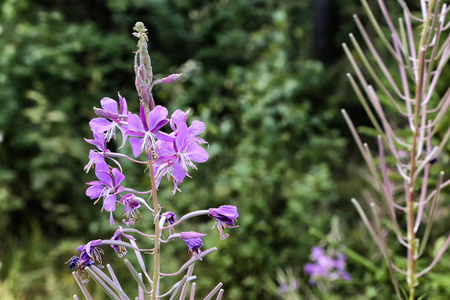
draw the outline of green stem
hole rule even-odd
[[[159,225],[159,220],[160,208],[157,199],[156,184],[154,171],[153,166],[153,157],[151,152],[150,155],[150,159],[148,165],[150,171],[150,175],[152,190],[152,194],[154,214],[155,218],[154,219],[155,232],[154,247],[154,262],[153,283],[152,296],[152,300],[156,300],[159,293],[159,288],[160,266],[160,241],[159,241],[161,234],[161,229]]]
[[[409,189],[409,196],[407,206],[408,243],[409,245],[407,257],[408,259],[407,276],[407,280],[409,287],[409,299],[414,300],[415,296],[415,287],[418,284],[416,276],[416,265],[417,257],[416,255],[418,243],[414,230],[415,220],[415,214],[414,203],[415,197],[414,192],[415,186],[416,160],[417,142],[419,130],[420,109],[424,86],[423,86],[425,74],[425,55],[426,49],[424,49],[425,43],[429,28],[429,24],[435,0],[431,0],[428,7],[427,16],[424,22],[418,49],[418,80],[415,92],[414,123],[413,144],[411,154],[411,163]]]

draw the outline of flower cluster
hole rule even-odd
[[[195,120],[188,124],[189,110],[176,109],[169,118],[169,112],[164,106],[156,105],[152,93],[153,87],[159,84],[170,84],[178,81],[182,74],[174,74],[154,81],[150,60],[147,50],[147,41],[146,30],[142,23],[138,22],[135,27],[135,36],[139,38],[138,49],[135,58],[136,88],[140,97],[139,114],[128,111],[127,100],[118,93],[118,101],[108,97],[101,99],[100,104],[101,108],[94,108],[96,115],[89,123],[94,139],[84,139],[95,148],[89,151],[89,161],[84,169],[87,173],[94,168],[97,180],[87,183],[86,195],[96,203],[102,201],[102,210],[109,212],[109,221],[112,226],[115,222],[115,215],[119,207],[124,207],[122,223],[127,227],[119,227],[110,239],[92,241],[77,248],[81,255],[72,257],[68,262],[70,270],[76,268],[77,279],[84,278],[83,271],[87,272],[95,278],[105,278],[105,274],[97,268],[88,268],[97,262],[102,267],[101,256],[104,252],[98,246],[110,245],[119,257],[125,256],[131,248],[136,256],[144,276],[153,288],[149,291],[143,291],[155,299],[159,298],[159,280],[162,276],[175,276],[185,269],[183,265],[177,273],[169,274],[160,272],[160,265],[155,265],[152,276],[148,275],[141,252],[155,254],[155,262],[159,263],[161,243],[167,243],[175,238],[185,242],[191,256],[188,264],[192,264],[217,248],[211,248],[202,252],[201,248],[203,244],[202,238],[205,234],[192,231],[176,233],[175,226],[189,218],[202,215],[208,215],[213,219],[222,239],[228,238],[223,229],[237,227],[234,223],[239,215],[235,206],[226,205],[216,208],[191,212],[179,218],[171,211],[162,212],[163,206],[158,202],[157,191],[164,177],[173,182],[173,194],[180,190],[180,185],[186,177],[190,177],[191,169],[197,169],[196,163],[205,163],[209,157],[208,152],[200,145],[208,143],[200,136],[205,130],[205,123]],[[126,177],[120,161],[122,158],[140,165],[149,173],[151,189],[147,191],[139,191],[129,188],[126,184]],[[142,217],[140,210],[148,210],[152,215],[148,220],[154,224],[154,234],[147,234],[131,227]],[[108,147],[108,143],[117,136],[118,131],[122,137],[119,149],[129,146],[134,157],[111,151]],[[153,243],[153,247],[148,249],[139,248],[137,236]],[[120,287],[113,284],[104,289],[108,292],[112,289],[125,298]],[[145,200],[137,195],[145,195],[152,200],[153,208]],[[86,298],[91,298],[84,291]],[[133,277],[138,275],[132,272]],[[101,286],[103,281],[98,281]]]
[[[102,98],[101,103],[102,109],[94,108],[98,116],[90,121],[90,127],[93,132],[94,139],[85,139],[89,143],[93,145],[98,149],[91,150],[89,156],[90,160],[84,169],[88,172],[93,167],[95,167],[95,174],[99,180],[86,183],[91,186],[86,191],[87,196],[97,201],[103,199],[102,209],[110,213],[110,223],[114,224],[113,213],[116,209],[117,204],[125,205],[125,215],[129,221],[123,221],[128,225],[133,224],[136,219],[136,209],[140,207],[139,201],[132,201],[137,197],[132,193],[123,193],[131,190],[121,185],[125,179],[120,163],[115,158],[124,158],[134,161],[136,160],[120,153],[114,153],[107,148],[107,142],[116,136],[117,128],[122,134],[122,147],[126,145],[127,139],[131,147],[134,157],[138,158],[143,152],[152,161],[156,180],[156,189],[164,176],[173,181],[174,188],[173,192],[180,191],[179,186],[186,176],[190,177],[189,170],[196,169],[195,163],[203,163],[209,158],[208,153],[199,145],[207,142],[197,136],[205,130],[204,122],[194,120],[188,128],[187,121],[189,111],[185,112],[179,109],[172,114],[171,118],[167,120],[168,112],[166,108],[159,105],[147,113],[145,107],[141,104],[139,115],[127,111],[127,100],[119,95],[120,110],[117,102],[110,98]],[[162,127],[169,123],[173,132],[168,133],[161,131]],[[114,162],[114,167],[107,165],[106,158]]]
[[[339,279],[347,281],[351,279],[351,275],[345,270],[346,266],[346,256],[341,253],[337,253],[327,254],[323,248],[319,246],[315,246],[312,250],[311,257],[313,263],[307,263],[304,268],[305,273],[311,277],[309,282],[313,285],[320,279],[327,279],[333,281]]]

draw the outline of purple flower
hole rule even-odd
[[[200,259],[199,255],[201,252],[200,248],[203,244],[201,238],[201,237],[206,236],[206,234],[198,233],[194,231],[191,231],[187,232],[181,232],[180,237],[187,245],[191,254]]]
[[[346,257],[344,254],[340,253],[338,253],[335,261],[334,262],[334,267],[337,273],[338,273],[338,277],[339,277],[344,280],[347,281],[351,279],[351,275],[345,270],[346,266]]]
[[[318,246],[312,248],[311,258],[314,263],[307,263],[304,268],[305,273],[311,276],[310,284],[315,284],[319,278],[333,280],[342,279],[347,281],[351,279],[351,275],[345,271],[346,263],[346,258],[344,254],[338,253],[334,256],[326,254],[323,248]]]
[[[110,212],[110,224],[114,224],[114,220],[112,212],[116,210],[117,195],[124,190],[124,187],[119,184],[126,178],[118,169],[114,168],[112,170],[112,176],[109,171],[99,170],[97,169],[95,173],[99,181],[93,181],[86,184],[91,185],[86,191],[86,195],[92,199],[98,199],[94,204],[98,201],[99,198],[104,198],[103,209]]]
[[[167,118],[168,112],[165,107],[158,105],[145,116],[145,111],[142,105],[140,107],[140,117],[134,114],[129,116],[128,121],[128,129],[127,134],[138,137],[129,139],[134,156],[137,157],[141,154],[144,149],[147,154],[156,147],[156,138],[160,138],[158,130],[169,122]]]
[[[94,131],[93,133],[94,139],[85,139],[86,142],[93,145],[97,147],[99,153],[105,154],[109,152],[110,152],[106,145],[105,134],[104,132],[96,132]]]
[[[163,175],[173,179],[174,187],[173,193],[180,189],[178,187],[187,175],[189,177],[188,168],[197,169],[194,162],[201,163],[205,162],[209,157],[208,153],[200,146],[197,138],[191,135],[185,122],[182,122],[177,124],[174,141],[159,141],[156,153],[159,156],[155,163],[155,168],[156,182],[158,187]]]
[[[81,252],[79,257],[74,256],[68,261],[70,270],[77,266],[77,270],[83,271],[86,266],[90,266],[95,264],[95,260],[101,265],[98,267],[102,267],[102,263],[101,254],[104,254],[103,250],[97,247],[102,245],[102,240],[94,240],[89,242],[85,245],[82,245],[77,248],[78,252]]]
[[[319,246],[314,246],[311,251],[311,259],[314,261],[316,261],[322,257],[325,256],[325,253],[323,248]]]
[[[170,211],[166,211],[168,212],[164,212],[161,216],[166,218],[166,222],[171,225],[175,223],[176,221],[177,216],[172,212]],[[174,227],[170,227],[168,228],[169,234],[173,234],[174,232]]]
[[[300,285],[299,281],[295,279],[290,279],[293,281],[282,283],[280,284],[279,289],[279,294],[281,295],[285,295],[289,293],[295,292],[299,289]]]
[[[79,258],[78,256],[74,256],[67,262],[65,263],[69,263],[69,269],[71,270],[77,266],[78,266]]]
[[[234,221],[239,217],[239,214],[236,206],[227,205],[223,205],[218,208],[210,208],[208,215],[214,219],[215,223],[212,229],[217,228],[220,234],[220,239],[225,239],[229,237],[229,235],[224,233],[224,228],[234,228],[239,226],[234,225]]]
[[[108,97],[103,98],[101,101],[101,105],[102,109],[96,108],[94,106],[94,110],[99,117],[91,120],[89,124],[93,132],[106,132],[105,138],[108,142],[113,137],[115,137],[115,128],[117,127],[121,130],[123,137],[122,145],[121,148],[125,144],[127,136],[126,133],[127,129],[126,122],[123,121],[128,118],[127,102],[125,98],[121,97],[120,92],[118,95],[119,97],[120,109],[118,109],[118,103],[114,100]]]
[[[133,241],[136,239],[135,238],[131,236],[124,233],[123,234],[122,227],[120,226],[118,226],[118,230],[116,231],[111,239],[113,241],[122,241],[121,237],[123,236],[123,237]],[[118,255],[118,257],[121,257],[127,254],[127,248],[123,246],[119,245],[111,245],[111,246]]]
[[[161,216],[166,218],[166,222],[169,222],[167,223],[172,224],[177,221],[176,220],[177,216],[172,212],[170,211],[166,211],[168,212],[164,212]]]
[[[125,215],[128,219],[128,221],[127,222],[124,218],[123,223],[124,223],[129,226],[134,224],[138,221],[137,216],[141,217],[141,215],[138,210],[139,209],[141,205],[140,205],[139,201],[135,200],[136,196],[132,194],[127,194],[121,198],[120,203],[124,205],[125,207]]]
[[[96,165],[96,169],[107,170],[109,169],[105,161],[105,159],[110,152],[109,148],[108,150],[106,144],[105,136],[104,132],[93,132],[94,139],[85,139],[85,141],[97,147],[97,150],[90,150],[89,156],[89,160],[88,164],[83,169],[88,173],[92,165]],[[118,165],[120,169],[121,167],[117,161],[113,160]]]
[[[183,123],[187,124],[187,118],[189,114],[190,110],[183,112],[182,110],[178,109],[172,114],[170,121],[170,125],[173,131],[173,135],[177,135],[179,130],[178,129],[179,125]],[[194,140],[198,143],[207,143],[201,138],[197,136],[206,130],[205,129],[205,125],[202,121],[194,120],[188,128],[188,131],[189,139]]]
[[[89,160],[88,164],[84,167],[84,171],[89,172],[92,166],[94,166],[96,170],[102,170],[107,172],[109,169],[109,167],[105,161],[105,158],[103,154],[98,152],[94,150],[90,150],[89,155]]]

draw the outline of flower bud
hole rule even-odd
[[[117,119],[119,114],[111,112],[104,109],[100,109],[100,108],[95,107],[93,108],[96,115],[102,118],[111,119]]]
[[[164,78],[154,81],[152,85],[163,84],[169,84],[177,82],[181,77],[182,74],[181,73],[179,74],[172,74]]]
[[[179,74],[172,74],[162,79],[161,80],[163,84],[168,84],[177,82],[181,77],[182,74],[181,73]]]

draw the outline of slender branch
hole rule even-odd
[[[72,274],[79,287],[83,293],[87,300],[93,300],[93,299],[90,294],[86,288],[84,284],[79,277],[78,278],[77,272],[72,272]]]
[[[439,195],[439,191],[440,191],[443,179],[444,173],[445,172],[441,172],[438,181],[435,195],[431,204],[430,212],[429,214],[427,223],[424,235],[422,239],[418,255],[421,256],[423,253],[427,244],[429,236],[431,231],[431,227],[435,210],[437,203]]]
[[[174,276],[179,274],[191,265],[197,261],[200,260],[207,255],[217,250],[217,249],[218,248],[215,247],[211,248],[201,252],[199,255],[195,256],[194,256],[185,263],[177,272],[173,273],[160,273],[161,276]]]
[[[171,228],[190,218],[202,215],[207,215],[209,212],[209,210],[199,210],[187,214],[183,216],[178,220],[172,224],[170,224],[166,226],[161,228],[161,230],[163,230]]]
[[[224,284],[220,283],[204,298],[204,300],[208,300],[212,298],[219,290],[222,286]]]
[[[449,235],[446,240],[446,241],[441,249],[432,262],[429,266],[420,272],[418,273],[416,277],[418,278],[430,271],[437,263],[445,252],[448,247],[450,244],[450,235]]]

